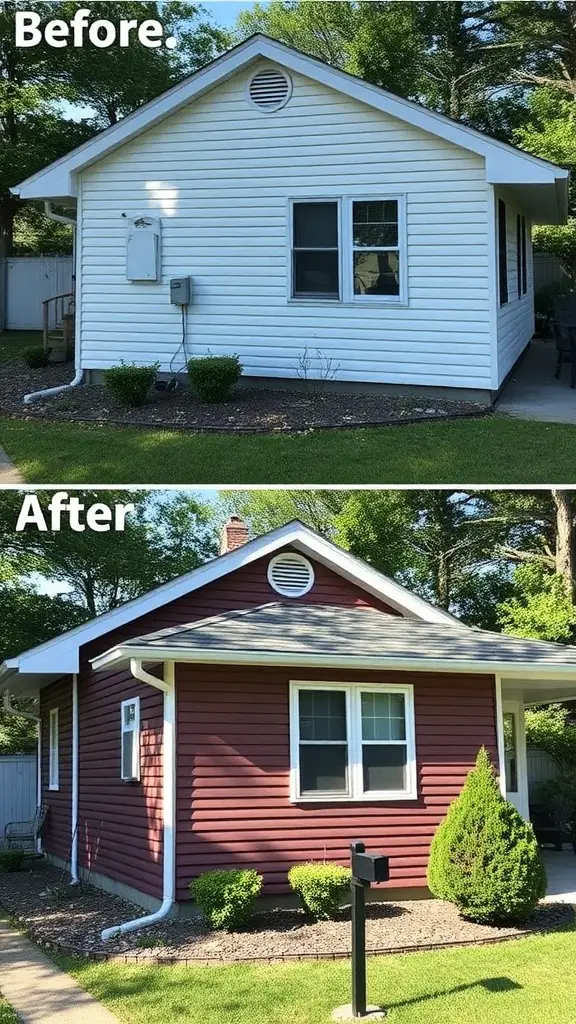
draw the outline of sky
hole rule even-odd
[[[215,21],[224,27],[231,28],[234,24],[238,15],[241,11],[249,9],[253,7],[253,3],[228,0],[213,0],[213,2],[208,2],[204,1],[202,5],[212,14]]]

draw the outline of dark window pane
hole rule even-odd
[[[526,220],[524,216],[522,216],[522,294],[527,294],[527,251],[526,228]]]
[[[517,215],[516,239],[517,257],[517,295],[519,299],[522,294],[522,225],[521,216]]]
[[[354,295],[389,295],[396,296],[400,295],[399,256],[397,252],[356,252],[354,254]]]
[[[337,203],[295,203],[293,208],[294,214],[294,247],[306,249],[315,248],[338,248],[338,210]]]
[[[332,745],[312,744],[300,746],[300,787],[302,795],[314,793],[347,793],[347,745]]]
[[[362,739],[367,740],[405,740],[404,697],[400,694],[378,693],[362,693],[361,698],[362,728]]]
[[[363,745],[363,784],[365,792],[376,791],[406,790],[406,769],[407,753],[405,745]]]
[[[316,690],[300,690],[299,695],[300,740],[347,740],[345,692]]]
[[[339,279],[338,256],[337,251],[318,251],[314,252],[294,251],[294,289],[293,293],[295,297],[312,295],[333,298],[339,298]]]
[[[499,291],[500,305],[505,305],[508,301],[508,280],[507,257],[507,218],[506,205],[502,200],[498,200],[498,260],[499,282]]]
[[[374,247],[385,246],[396,246],[398,242],[398,215],[396,202],[374,201],[370,202],[354,202],[353,207],[353,246],[370,246]]]

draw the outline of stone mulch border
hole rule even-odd
[[[262,956],[229,958],[216,956],[190,957],[166,956],[146,948],[138,953],[126,953],[85,950],[81,947],[66,945],[43,939],[35,928],[30,927],[16,914],[6,911],[9,920],[41,948],[62,955],[99,962],[164,966],[231,966],[237,964],[269,965],[277,963],[331,961],[350,960],[351,951],[336,952],[290,953],[266,957]],[[368,957],[483,946],[524,939],[531,935],[543,935],[573,929],[574,921],[568,920],[546,930],[528,929],[520,933],[503,936],[492,936],[479,939],[391,947],[373,948],[366,951]]]
[[[364,429],[375,429],[381,427],[400,427],[418,424],[438,422],[452,422],[456,420],[477,420],[494,416],[495,412],[494,406],[487,407],[472,411],[456,411],[447,415],[406,416],[401,418],[391,417],[375,421],[358,421],[329,425],[324,424],[307,427],[296,427],[284,426],[280,428],[236,426],[229,427],[205,425],[184,427],[176,424],[141,420],[131,423],[111,417],[106,419],[94,417],[57,414],[49,416],[44,413],[36,416],[27,412],[19,412],[0,410],[0,415],[7,419],[43,423],[72,423],[103,427],[110,426],[121,429],[142,429],[185,434],[215,434],[224,436],[235,435],[301,435],[309,433]]]

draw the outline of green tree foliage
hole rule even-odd
[[[555,762],[562,771],[576,771],[576,726],[568,708],[560,704],[553,704],[540,708],[527,708],[525,714],[526,739],[529,746],[536,747],[546,752]]]
[[[576,610],[568,593],[564,581],[560,575],[548,572],[539,564],[531,562],[517,566],[514,572],[513,582],[514,588],[512,596],[498,606],[498,622],[504,632],[520,637],[538,639],[563,643],[573,643],[576,624]]]
[[[432,841],[428,871],[428,885],[434,895],[455,904],[463,917],[480,923],[495,924],[526,919],[546,891],[546,875],[532,827],[501,794],[487,751],[482,748],[459,796],[450,806],[446,817],[438,828]]]

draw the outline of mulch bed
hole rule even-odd
[[[213,432],[253,433],[303,431],[326,428],[345,428],[403,424],[426,420],[444,420],[485,416],[491,409],[479,403],[417,397],[399,397],[376,394],[313,393],[267,388],[237,388],[229,402],[209,405],[199,403],[185,385],[174,391],[152,391],[146,406],[127,410],[118,405],[102,385],[85,385],[23,407],[22,401],[25,394],[70,382],[75,375],[72,363],[54,364],[42,369],[29,369],[20,358],[2,365],[0,376],[0,410],[15,418],[54,420]]]
[[[37,942],[51,948],[98,958],[119,958],[125,961],[184,962],[200,964],[228,963],[238,961],[270,961],[347,958],[350,953],[350,907],[344,907],[337,921],[311,923],[301,910],[269,910],[257,912],[248,930],[234,933],[211,932],[198,917],[165,922],[102,944],[99,934],[103,928],[143,915],[143,910],[118,897],[91,887],[70,887],[61,871],[41,861],[34,861],[28,870],[11,874],[0,874],[0,905],[23,925]],[[471,944],[484,944],[567,927],[574,923],[574,908],[566,904],[541,904],[522,927],[498,927],[478,925],[463,920],[451,905],[438,900],[422,900],[367,905],[367,950],[372,953],[386,953]]]

